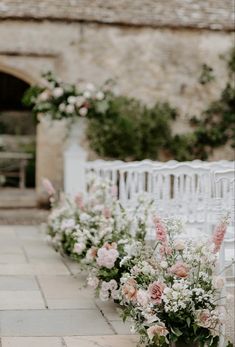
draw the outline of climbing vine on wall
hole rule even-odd
[[[24,103],[32,106],[35,114],[49,115],[53,119],[59,120],[64,118],[73,119],[77,117],[85,117],[89,118],[87,133],[91,148],[101,156],[126,160],[157,159],[163,150],[169,157],[173,157],[178,160],[191,160],[198,158],[205,160],[212,154],[214,149],[227,144],[235,148],[235,88],[234,84],[235,64],[235,47],[231,52],[227,61],[228,73],[228,80],[219,99],[214,101],[197,117],[192,117],[190,121],[192,128],[190,133],[173,135],[171,130],[172,124],[177,118],[177,111],[168,103],[158,102],[152,107],[147,106],[137,99],[115,94],[110,81],[100,88],[96,88],[93,84],[88,84],[84,88],[64,83],[50,73],[44,75],[44,82],[42,86],[31,87],[24,96]],[[213,68],[203,63],[199,81],[203,86],[216,79]]]

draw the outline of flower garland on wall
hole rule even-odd
[[[79,193],[74,201],[64,200],[59,203],[55,203],[47,224],[47,231],[55,248],[68,255],[88,271],[88,284],[93,287],[101,300],[105,301],[110,299],[120,304],[124,321],[129,317],[133,321],[134,329],[140,336],[140,343],[144,343],[145,347],[166,347],[184,343],[191,347],[196,346],[219,346],[219,338],[224,318],[222,314],[223,304],[221,297],[221,291],[225,284],[222,277],[216,275],[216,269],[218,256],[225,234],[228,223],[228,217],[224,218],[216,228],[212,238],[208,237],[198,240],[188,239],[181,222],[174,218],[161,219],[156,214],[153,202],[145,197],[140,197],[134,210],[126,210],[121,206],[116,194],[116,189],[108,180],[104,181],[91,176],[90,181],[90,193],[86,202]],[[55,193],[47,181],[47,189],[50,195],[54,197]],[[154,240],[148,241],[149,237],[154,232]],[[228,341],[226,347],[234,346]]]

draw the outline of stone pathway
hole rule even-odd
[[[80,273],[78,265],[62,258],[47,245],[44,234],[40,232],[39,228],[31,226],[0,226],[0,233],[0,347],[113,347],[136,347],[136,336],[131,336],[128,324],[123,324],[116,311],[115,305],[94,300],[91,290],[84,287],[85,281],[85,274]]]

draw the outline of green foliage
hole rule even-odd
[[[207,65],[208,64],[204,64],[202,65],[202,69],[199,79],[199,83],[200,83],[204,85],[216,79],[215,78],[213,71],[213,68]]]
[[[88,130],[88,136],[92,148],[101,156],[129,160],[140,160],[146,158],[156,159],[161,149],[167,147],[168,140],[172,138],[170,126],[170,122],[176,118],[176,111],[166,103],[157,103],[151,109],[144,105],[138,100],[124,96],[113,96],[109,100],[104,113],[98,112],[93,117],[89,123]]]
[[[234,83],[235,61],[235,48],[233,48],[230,53],[227,66],[228,68],[228,82],[222,91],[219,99],[212,102],[202,114],[198,117],[192,117],[190,122],[194,129],[193,134],[176,135],[171,144],[171,152],[177,160],[191,160],[197,158],[205,160],[212,154],[214,149],[228,144],[235,149],[235,87]],[[209,69],[204,67],[204,73],[206,70],[209,74]]]

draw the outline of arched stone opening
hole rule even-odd
[[[25,92],[33,81],[29,79],[27,75],[23,77],[23,73],[19,71],[5,68],[3,69],[0,64],[0,188],[10,187],[11,188],[35,188],[35,168],[36,146],[36,122],[33,118],[29,109],[23,105],[22,98]]]

